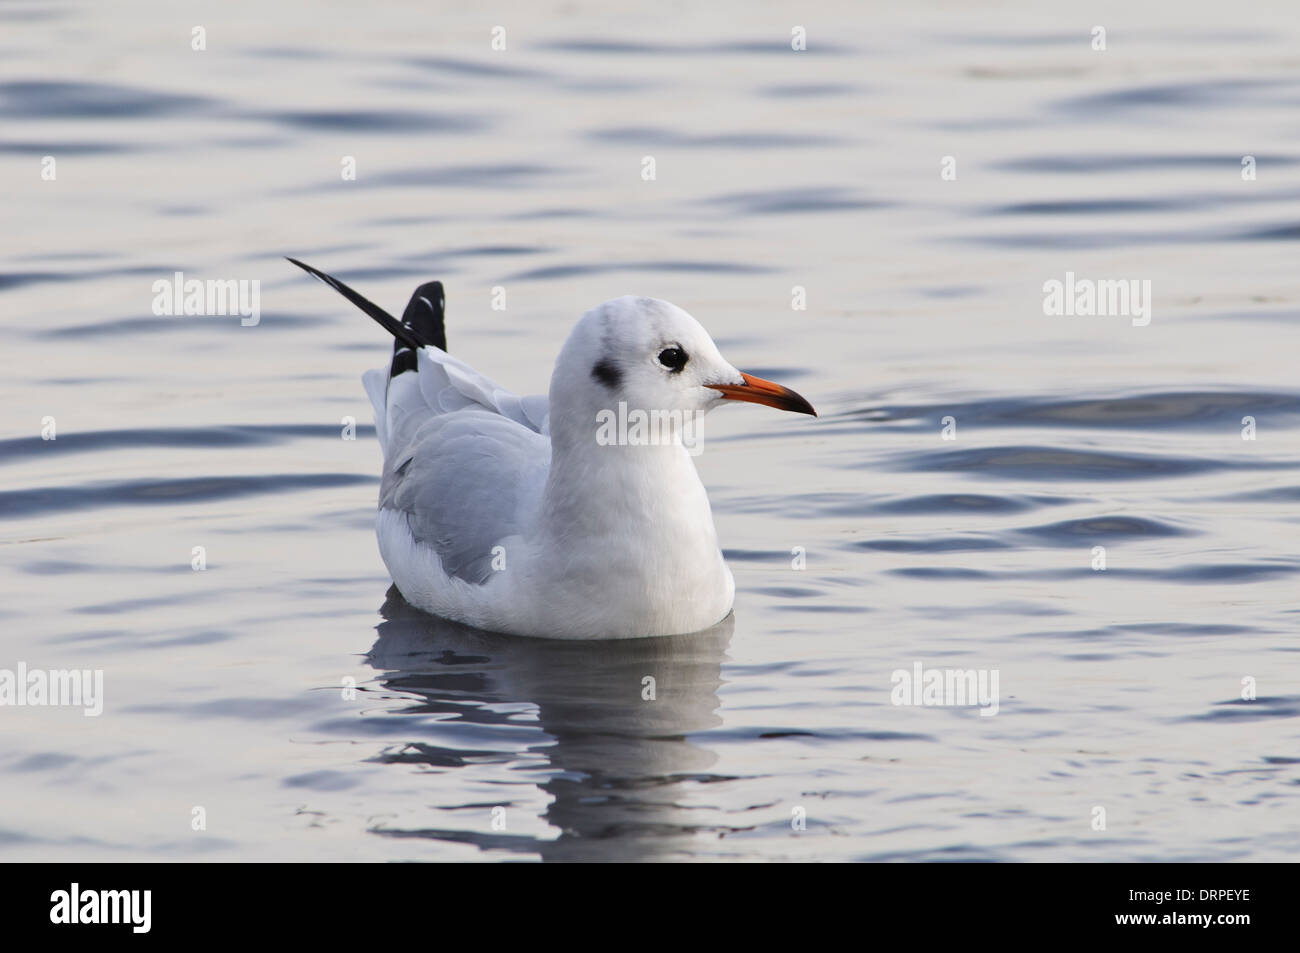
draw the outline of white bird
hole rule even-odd
[[[391,366],[364,374],[384,460],[376,529],[381,555],[400,593],[417,609],[486,630],[518,635],[581,640],[643,637],[698,632],[724,620],[733,607],[734,581],[719,547],[707,495],[691,457],[692,430],[704,413],[727,401],[749,401],[816,416],[808,401],[783,386],[742,373],[724,360],[708,333],[689,313],[663,300],[630,296],[610,300],[585,313],[571,332],[555,364],[548,397],[513,395],[446,352],[443,285],[431,281],[417,289],[400,322],[333,277],[293,259],[289,260],[340,292],[395,336]]]

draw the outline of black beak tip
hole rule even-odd
[[[794,392],[790,392],[790,403],[787,409],[793,412],[819,417],[816,410],[803,396]]]

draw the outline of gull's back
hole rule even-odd
[[[546,434],[546,397],[518,398],[447,354],[430,346],[416,352],[413,360],[403,360],[400,372],[390,377],[391,369],[370,370],[363,378],[374,409],[384,459],[380,496],[380,549],[401,590],[410,601],[414,590],[428,590],[428,585],[413,581],[403,586],[404,566],[394,564],[412,557],[405,533],[417,549],[424,546],[438,555],[442,574],[469,585],[485,586],[507,558],[502,541],[525,530],[545,484],[550,458],[550,443]],[[449,596],[461,587],[450,586]]]

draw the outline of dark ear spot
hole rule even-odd
[[[622,375],[619,369],[607,358],[603,358],[592,367],[592,374],[593,378],[611,390],[617,390],[621,383]]]

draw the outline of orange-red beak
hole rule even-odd
[[[791,389],[767,380],[742,373],[744,384],[734,385],[726,385],[712,384],[706,385],[723,393],[724,398],[767,405],[782,410],[817,416],[815,409],[800,395]]]

